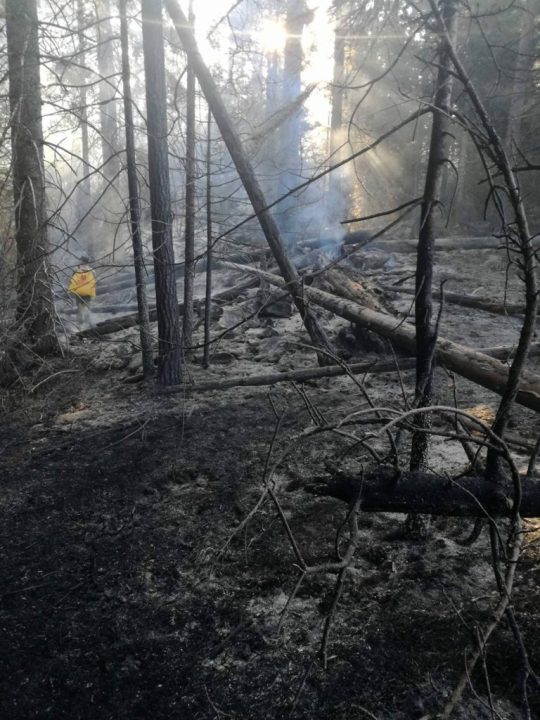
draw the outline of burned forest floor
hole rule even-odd
[[[463,545],[474,524],[468,519],[434,518],[429,539],[417,541],[404,534],[402,514],[359,513],[359,544],[334,609],[336,574],[326,568],[347,545],[347,505],[307,493],[306,486],[340,466],[359,473],[375,461],[349,434],[324,431],[371,401],[375,406],[401,408],[412,395],[415,381],[411,371],[365,374],[305,382],[193,392],[190,384],[314,367],[315,360],[298,317],[251,318],[256,289],[224,306],[211,331],[215,341],[209,370],[202,370],[200,347],[185,368],[185,387],[167,393],[138,381],[137,328],[96,339],[71,338],[69,352],[37,366],[1,395],[0,458],[1,493],[0,717],[11,719],[254,719],[265,718],[417,720],[444,707],[463,670],[466,651],[478,628],[488,621],[498,596],[486,530],[472,546]],[[521,719],[520,654],[509,628],[503,623],[496,631],[453,717],[465,720],[487,718]],[[540,519],[526,521],[527,545],[518,567],[513,606],[533,668],[540,671]],[[505,280],[504,257],[489,251],[438,254],[437,278],[447,279],[449,290],[501,297]],[[520,319],[446,305],[440,334],[473,347],[514,344]],[[495,394],[436,369],[436,402],[467,408],[497,408]],[[518,467],[523,467],[540,431],[539,416],[516,405],[509,430]],[[468,460],[457,442],[434,438],[429,465],[442,476],[464,469]],[[410,273],[406,257],[377,260],[373,252],[363,272],[386,286]],[[348,323],[321,310],[320,320],[337,347],[349,338]],[[306,577],[289,603],[300,573],[286,525],[306,563],[322,567]],[[378,360],[372,349],[341,348],[351,362]],[[531,717],[540,717],[540,690],[530,682]],[[381,455],[389,450],[374,424],[370,444]],[[398,442],[401,461],[406,468],[411,439],[405,432]],[[320,653],[326,618],[333,615],[323,664]],[[412,297],[391,298],[397,311],[408,311]],[[279,510],[265,492],[269,483],[279,501]]]

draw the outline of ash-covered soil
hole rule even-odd
[[[471,548],[460,544],[473,527],[469,520],[436,519],[428,541],[413,541],[402,534],[402,515],[360,514],[356,558],[345,580],[328,639],[326,669],[319,652],[336,585],[336,574],[323,567],[348,545],[347,507],[337,500],[311,496],[302,488],[339,465],[359,469],[375,462],[352,437],[316,431],[316,421],[330,425],[366,405],[365,390],[375,405],[400,408],[413,387],[412,372],[402,373],[403,389],[394,373],[359,376],[363,390],[348,377],[314,381],[297,388],[290,384],[211,391],[162,393],[138,383],[126,383],[137,373],[137,331],[129,330],[99,341],[74,341],[69,356],[49,361],[1,397],[5,419],[0,431],[2,540],[1,573],[0,717],[22,719],[273,718],[410,720],[436,711],[446,703],[463,669],[466,649],[498,599],[486,532]],[[186,380],[200,382],[237,375],[276,372],[315,365],[297,316],[262,323],[250,320],[216,343],[210,371],[200,369],[200,350],[186,369]],[[463,720],[482,718],[520,718],[520,654],[508,627],[503,623],[489,642],[484,671],[481,663],[454,716]],[[514,606],[533,668],[540,669],[538,521],[526,523],[528,546],[518,567]],[[520,321],[477,313],[448,305],[441,333],[476,347],[514,343]],[[534,444],[540,428],[536,415],[517,407],[509,430],[522,441],[515,457],[520,465],[527,461],[523,443]],[[466,466],[465,454],[455,442],[435,440],[430,464],[441,475]],[[496,405],[495,395],[457,378],[459,406]],[[479,287],[469,254],[460,252],[452,264],[456,285],[469,292]],[[214,337],[250,313],[253,298],[249,293],[227,308],[213,329]],[[283,518],[307,564],[324,566],[305,579],[282,616],[300,573]],[[438,402],[453,403],[454,382],[439,368],[436,381]],[[260,502],[269,478],[279,498],[282,517],[268,498]],[[322,320],[333,339],[345,324],[322,313]],[[540,717],[540,691],[530,682],[532,717]],[[385,455],[384,437],[374,437],[370,446]],[[505,277],[501,259],[485,254],[488,261]],[[406,465],[409,439],[405,435],[399,448]],[[439,269],[449,273],[446,258]]]

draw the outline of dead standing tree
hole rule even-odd
[[[118,132],[117,109],[115,69],[115,60],[111,19],[111,11],[110,0],[95,0],[97,43],[97,52],[98,70],[102,80],[99,84],[99,99],[102,159],[105,179],[115,178],[119,170],[118,147]]]
[[[152,342],[146,286],[146,269],[144,264],[143,249],[140,228],[140,211],[135,152],[135,146],[130,74],[129,47],[126,0],[119,0],[120,26],[122,58],[122,71],[126,148],[126,166],[128,183],[130,222],[136,283],[138,314],[141,343],[143,371],[146,378],[151,377],[154,373]]]
[[[210,109],[208,107],[207,120],[207,137],[206,160],[206,219],[207,261],[205,295],[204,340],[203,367],[208,368],[210,363],[210,334],[211,312],[212,288],[212,268],[213,246],[212,219],[212,190],[211,171],[212,167],[211,163],[212,155],[212,117]]]
[[[16,317],[22,341],[31,345],[39,352],[55,351],[58,347],[54,325],[54,310],[49,263],[49,249],[46,220],[46,201],[43,168],[43,137],[41,107],[40,54],[38,38],[38,21],[36,0],[6,0],[6,29],[8,54],[13,186],[15,215],[18,272]]]
[[[195,269],[195,197],[196,167],[195,104],[196,98],[195,73],[188,59],[187,72],[186,117],[186,149],[185,172],[186,183],[185,192],[185,263],[184,286],[183,348],[186,359],[191,355],[193,342],[194,309],[193,304]],[[193,4],[191,0],[189,7],[189,20],[191,29],[194,23]]]
[[[152,223],[152,234],[159,342],[158,382],[165,385],[179,384],[181,380],[181,338],[174,265],[174,253],[172,239],[172,222],[167,137],[166,91],[162,26],[162,0],[142,0],[143,42],[146,86],[148,153],[150,196]]]
[[[441,41],[438,64],[439,68],[434,102],[430,149],[427,166],[424,193],[421,209],[420,229],[417,253],[415,299],[416,350],[416,374],[415,405],[421,408],[430,406],[433,394],[433,364],[437,330],[433,325],[433,299],[432,295],[434,250],[436,229],[434,213],[439,207],[445,169],[449,160],[450,138],[450,115],[453,79],[449,54],[445,44]],[[429,428],[430,414],[422,414],[417,418],[421,429],[413,435],[410,464],[411,472],[423,467],[427,461],[429,434],[425,431]],[[451,38],[455,38],[457,27],[457,12],[455,0],[446,0],[443,5],[444,20]],[[429,527],[428,519],[410,515],[407,523],[410,531],[424,537]]]
[[[434,101],[431,140],[421,212],[420,229],[417,253],[415,296],[416,358],[417,358],[415,399],[418,407],[427,407],[432,401],[433,366],[434,346],[436,342],[435,330],[433,326],[433,298],[432,294],[434,253],[436,228],[434,215],[440,204],[443,178],[445,167],[449,160],[450,132],[450,115],[453,78],[450,67],[450,58],[443,42],[439,53],[437,87]],[[418,470],[426,462],[428,434],[424,433],[414,435],[411,453],[411,470]],[[455,38],[457,23],[456,0],[447,0],[444,4],[444,17],[451,37]]]
[[[77,0],[77,12],[78,44],[77,61],[83,74],[79,87],[77,101],[79,106],[76,113],[79,118],[81,137],[81,171],[82,177],[77,186],[78,225],[81,225],[88,214],[92,203],[91,190],[91,177],[90,152],[88,114],[88,93],[86,73],[86,50],[87,40],[85,36],[86,23],[84,5],[82,0]],[[93,240],[89,239],[86,250],[88,254],[93,255],[95,250]]]

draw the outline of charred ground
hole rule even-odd
[[[1,430],[2,500],[2,715],[11,718],[285,718],[330,718],[373,717],[396,720],[418,718],[443,704],[462,669],[464,649],[496,594],[486,537],[469,549],[458,544],[470,529],[470,522],[439,519],[427,544],[400,538],[401,515],[361,515],[361,541],[335,616],[326,672],[317,659],[323,623],[332,598],[336,575],[322,572],[305,580],[281,628],[278,620],[298,576],[292,551],[274,507],[266,502],[241,531],[231,537],[261,496],[267,453],[275,460],[296,436],[292,450],[276,468],[275,479],[284,512],[308,563],[321,563],[333,558],[335,538],[348,510],[341,502],[308,496],[301,487],[323,471],[325,461],[337,462],[351,444],[326,434],[303,439],[299,436],[312,421],[303,398],[292,386],[283,384],[269,389],[234,389],[198,394],[159,394],[138,384],[126,384],[126,368],[119,368],[109,342],[80,341],[69,356],[38,369],[19,387],[4,394],[5,422]],[[310,351],[296,343],[303,338],[300,324],[294,319],[274,321],[275,336],[265,338],[257,327],[242,328],[223,340],[214,357],[213,378],[314,364]],[[486,664],[496,710],[503,718],[519,718],[519,658],[510,632],[503,626],[490,644]],[[538,668],[538,602],[540,582],[534,523],[528,523],[531,542],[520,565],[514,606],[534,666]],[[328,418],[341,417],[364,400],[347,377],[304,385],[306,396]],[[488,718],[486,681],[480,668],[456,718]],[[366,378],[366,386],[377,403],[399,405],[402,395],[394,373]],[[517,408],[512,422],[524,441],[537,436],[538,421],[533,414]],[[457,449],[438,443],[431,460],[439,470],[464,462]],[[466,328],[479,345],[499,340],[496,318],[478,328]],[[459,393],[466,405],[495,400],[489,393],[463,381]],[[448,376],[438,370],[438,397],[447,401],[453,392]],[[448,330],[464,325],[463,310],[447,310]],[[209,376],[194,364],[190,368],[190,381]],[[242,300],[227,311],[231,323],[242,311]],[[532,689],[533,710],[540,715],[540,695]],[[129,344],[129,330],[115,344]],[[275,440],[276,417],[284,414]],[[339,332],[326,316],[329,331]],[[413,378],[404,373],[407,389]]]

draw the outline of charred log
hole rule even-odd
[[[439,476],[422,472],[400,472],[392,468],[381,467],[362,476],[344,474],[337,474],[328,479],[316,478],[314,483],[304,488],[313,495],[333,497],[348,503],[355,501],[360,493],[360,509],[367,512],[377,512],[414,513],[464,517],[485,517],[487,512],[492,517],[510,516],[513,506],[511,486],[500,485],[479,476],[444,479]],[[519,511],[523,517],[540,517],[540,485],[537,481],[523,480],[523,494]]]

